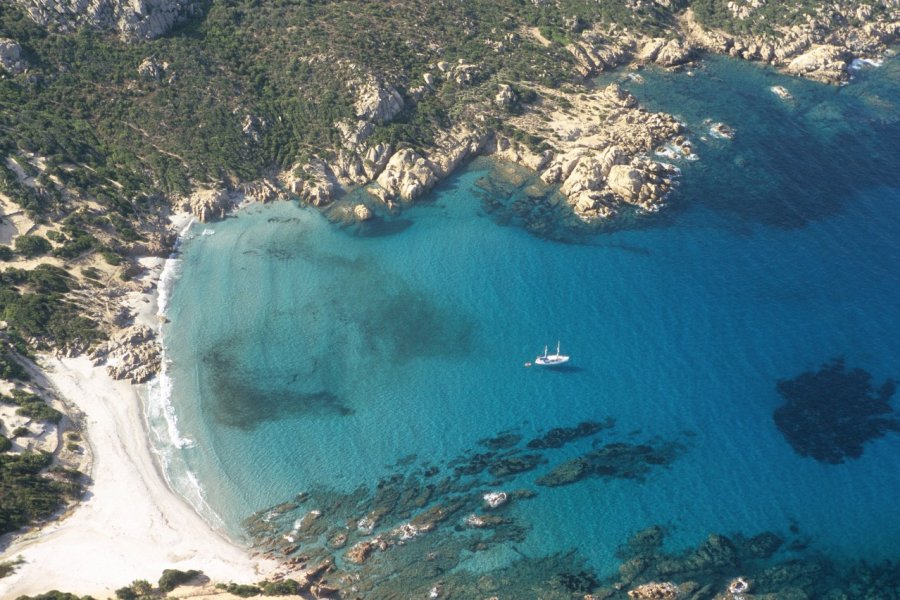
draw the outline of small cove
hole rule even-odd
[[[477,160],[402,215],[409,223],[390,235],[365,236],[333,226],[317,212],[290,204],[251,207],[186,239],[165,330],[174,409],[185,448],[161,445],[171,480],[184,491],[198,481],[207,504],[233,536],[242,537],[244,518],[313,489],[341,495],[391,476],[424,478],[429,469],[451,472],[503,431],[523,438],[519,446],[556,428],[614,418],[615,426],[537,453],[539,465],[502,480],[503,489],[530,489],[537,496],[510,503],[504,513],[524,529],[511,539],[463,556],[453,568],[486,573],[522,556],[535,558],[576,549],[593,571],[608,576],[620,566],[616,550],[630,535],[652,525],[665,525],[669,549],[698,545],[711,532],[751,536],[769,530],[795,542],[795,556],[820,552],[839,559],[897,559],[900,514],[891,492],[900,488],[900,436],[892,433],[865,444],[863,456],[835,466],[795,454],[772,420],[781,402],[776,385],[837,357],[870,373],[875,386],[900,375],[896,345],[900,215],[899,60],[861,73],[852,85],[838,89],[790,79],[752,65],[710,58],[693,75],[650,72],[624,85],[651,109],[670,111],[684,120],[701,160],[679,165],[685,172],[667,213],[619,230],[565,243],[532,235],[489,208],[478,180],[491,176],[491,162]],[[665,456],[630,463],[615,476],[586,477],[568,486],[546,487],[535,482],[559,465],[611,445],[650,446]],[[551,371],[522,366],[556,339],[573,358],[570,369]],[[725,122],[737,131],[733,141],[710,137],[706,120]],[[471,496],[493,488],[494,478],[481,474],[465,484]],[[767,89],[774,84],[790,88],[795,100],[785,103]]]

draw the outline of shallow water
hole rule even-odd
[[[644,83],[623,82],[644,104],[682,117],[701,160],[680,163],[684,177],[665,214],[640,219],[618,231],[587,237],[573,232],[570,244],[533,235],[484,201],[482,178],[491,176],[491,163],[479,160],[443,184],[423,203],[367,231],[334,226],[317,212],[286,203],[253,207],[186,240],[164,330],[180,449],[167,442],[167,427],[158,410],[152,418],[169,476],[179,490],[236,537],[246,516],[308,491],[347,493],[391,475],[420,476],[427,468],[452,473],[450,460],[484,450],[477,442],[505,431],[522,435],[522,444],[550,429],[613,417],[615,427],[539,453],[542,464],[510,478],[477,476],[454,493],[477,495],[499,478],[504,489],[528,488],[538,495],[509,505],[504,513],[525,529],[514,539],[466,555],[454,566],[479,571],[497,569],[522,556],[536,558],[576,548],[589,568],[604,576],[618,569],[617,547],[637,531],[657,523],[668,526],[667,548],[695,546],[711,532],[752,535],[769,530],[796,541],[792,557],[821,552],[838,559],[900,559],[900,507],[893,496],[900,487],[900,436],[892,432],[864,444],[863,456],[835,465],[798,455],[776,426],[772,414],[784,401],[776,386],[837,357],[872,374],[874,388],[898,374],[900,229],[900,60],[860,72],[851,86],[836,88],[790,79],[752,65],[710,58],[693,75],[643,72]],[[588,477],[558,488],[535,485],[555,466],[615,442],[677,449],[668,460],[637,460],[624,474]],[[558,339],[572,359],[566,369],[546,370],[522,365]],[[733,141],[711,137],[705,120],[724,121],[737,131]],[[795,99],[782,102],[767,88],[784,85]]]

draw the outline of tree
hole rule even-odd
[[[34,235],[22,235],[15,239],[14,244],[16,251],[22,255],[29,258],[45,254],[51,250],[52,246],[48,240],[40,236]]]

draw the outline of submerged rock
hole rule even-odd
[[[527,443],[527,448],[538,449],[557,448],[561,447],[567,443],[584,437],[588,437],[604,429],[608,429],[613,427],[615,423],[613,418],[608,418],[602,422],[588,421],[582,422],[574,427],[565,427],[552,429],[546,434]]]
[[[654,446],[647,444],[611,443],[590,452],[584,455],[561,464],[545,475],[537,479],[536,484],[544,486],[553,487],[571,484],[590,476],[608,478],[642,480],[653,468],[668,465],[684,452],[684,446],[675,442],[665,442]]]

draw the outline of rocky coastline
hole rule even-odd
[[[432,143],[422,147],[395,147],[384,141],[369,142],[378,127],[390,123],[400,112],[428,96],[445,79],[462,86],[470,84],[478,65],[438,63],[423,78],[424,84],[405,92],[378,74],[361,74],[347,85],[356,95],[355,118],[333,123],[341,135],[341,147],[332,152],[326,151],[269,179],[246,183],[232,192],[226,189],[199,190],[183,204],[201,221],[223,216],[231,206],[247,197],[261,201],[294,197],[317,208],[332,205],[355,189],[365,189],[369,197],[343,209],[344,221],[366,221],[379,212],[395,213],[422,196],[473,156],[489,156],[525,167],[547,184],[556,187],[575,217],[586,224],[607,224],[624,212],[653,213],[661,209],[678,176],[678,167],[655,159],[668,153],[654,151],[666,146],[676,149],[669,156],[693,156],[691,144],[684,136],[683,126],[671,115],[650,112],[639,106],[635,98],[614,84],[598,90],[577,82],[554,88],[533,84],[499,85],[492,101],[478,101],[450,126],[436,132]],[[611,69],[637,69],[649,64],[679,70],[710,53],[770,64],[789,74],[836,85],[850,81],[853,60],[878,60],[900,36],[900,13],[895,9],[880,12],[838,4],[831,13],[810,16],[804,24],[776,28],[772,34],[737,35],[699,25],[690,8],[680,16],[672,38],[640,36],[612,25],[585,30],[566,49],[575,58],[577,71],[585,80]],[[719,124],[713,135],[732,136],[726,125]],[[527,103],[520,97],[524,91],[530,97]]]

